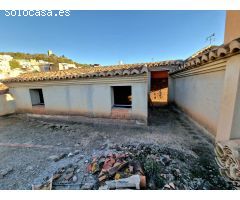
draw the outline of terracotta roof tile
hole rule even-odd
[[[239,38],[237,39],[236,39],[227,44],[223,44],[223,45],[212,48],[205,49],[204,51],[200,52],[184,61],[183,66],[180,66],[177,68],[170,70],[170,74],[175,74],[184,71],[194,68],[195,68],[208,63],[213,62],[220,59],[225,58],[232,55],[239,54],[240,52],[240,38]]]
[[[171,60],[169,61],[156,62],[148,63],[130,64],[120,65],[111,66],[95,67],[89,67],[77,68],[66,70],[59,71],[43,72],[26,73],[22,74],[17,77],[13,78],[9,78],[1,81],[6,83],[9,82],[25,82],[38,81],[51,80],[70,79],[87,78],[115,76],[121,76],[139,74],[145,73],[151,68],[165,66],[174,66],[174,67],[182,65],[182,61],[178,60]]]
[[[2,83],[0,83],[0,95],[3,94],[7,93],[9,89],[7,86]]]
[[[210,52],[212,50],[217,48],[219,46],[217,46],[210,45],[198,51],[188,58],[187,57],[186,61],[191,60],[198,57],[202,54]]]

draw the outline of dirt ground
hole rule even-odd
[[[61,188],[64,189],[79,189],[88,181],[86,167],[90,161],[92,156],[101,154],[110,151],[111,147],[115,145],[152,145],[159,148],[164,149],[163,153],[168,154],[173,161],[178,160],[172,166],[177,167],[185,175],[191,173],[186,182],[191,179],[192,184],[179,189],[232,189],[230,183],[228,183],[219,175],[217,165],[214,160],[213,139],[194,124],[183,114],[174,107],[171,106],[163,108],[155,109],[150,112],[149,121],[149,126],[145,126],[133,127],[122,124],[102,125],[98,124],[74,123],[30,118],[24,115],[13,115],[0,118],[0,170],[8,168],[12,168],[13,170],[0,179],[0,189],[31,189],[32,184],[49,175],[55,170],[72,162],[78,164],[78,179],[80,184],[74,188]],[[74,156],[67,156],[62,160],[55,162],[48,157],[64,153],[68,154],[77,150],[78,154]]]

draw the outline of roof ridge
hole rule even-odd
[[[107,66],[97,67],[89,67],[77,68],[66,70],[57,71],[45,72],[39,72],[25,73],[18,76],[14,78],[9,78],[1,81],[5,83],[10,82],[19,82],[38,81],[51,80],[68,79],[97,77],[101,77],[125,75],[133,75],[138,74],[147,73],[148,69],[148,68],[161,67],[170,67],[168,68],[180,66],[184,63],[180,60],[167,60],[169,61],[165,61],[146,63],[140,63],[130,64],[116,65],[105,67]]]
[[[183,65],[176,68],[172,70],[170,70],[170,74],[175,74],[184,71],[192,69],[211,62],[225,58],[225,57],[234,55],[240,53],[240,38],[237,38],[226,44],[223,44],[206,52],[201,53],[195,57],[190,59],[187,59],[185,60]]]

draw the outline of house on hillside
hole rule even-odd
[[[9,64],[9,60],[10,62],[13,58],[12,56],[8,55],[0,55],[0,70],[2,73],[6,73],[10,71],[11,69]]]
[[[61,63],[57,64],[59,65],[59,70],[66,70],[70,69],[77,68],[75,64],[65,63]]]
[[[23,59],[17,59],[17,60],[22,67],[22,69],[24,69],[30,72],[32,71],[45,72],[50,71],[53,64],[49,62],[41,60],[29,59],[31,60]]]

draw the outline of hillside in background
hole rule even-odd
[[[68,58],[63,55],[64,56],[58,56],[54,54],[49,55],[45,54],[33,54],[17,52],[0,52],[0,55],[9,55],[13,57],[13,59],[20,59],[31,60],[31,59],[39,61],[40,60],[41,60],[52,63],[57,66],[58,66],[58,63],[65,63],[74,64],[78,67],[88,67],[91,65],[85,64],[81,64],[74,61]]]

